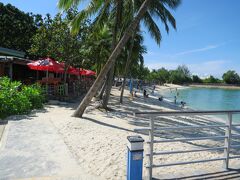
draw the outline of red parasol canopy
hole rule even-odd
[[[68,69],[68,73],[71,74],[78,76],[82,75],[83,76],[89,76],[96,75],[96,73],[94,71],[82,69],[83,68],[74,68],[72,67]]]
[[[60,64],[56,61],[50,58],[44,58],[46,59],[41,59],[27,64],[29,68],[33,70],[46,71],[54,72],[59,73],[63,73],[64,71],[64,69],[61,64]]]
[[[86,76],[91,76],[96,75],[96,72],[95,72],[91,70],[86,70],[84,69],[85,72],[84,72]]]

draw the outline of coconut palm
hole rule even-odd
[[[94,25],[103,25],[106,21],[110,19],[110,20],[114,19],[114,20],[112,24],[112,43],[111,50],[113,51],[115,47],[118,40],[117,41],[117,36],[118,30],[121,25],[121,20],[123,7],[122,0],[92,0],[87,8],[79,13],[76,17],[71,24],[72,30],[72,32],[77,33],[79,29],[79,23],[84,19],[90,17],[88,16],[96,15],[96,17],[93,22]],[[106,82],[107,83],[105,87],[106,87],[106,97],[104,98],[103,105],[104,108],[107,108],[107,105],[112,85],[112,80],[114,72],[115,60],[113,61],[112,67],[109,73],[108,74]],[[67,9],[71,7],[71,5],[76,6],[78,2],[79,4],[82,0],[60,0],[59,3],[59,7],[62,8]]]
[[[123,103],[123,97],[126,80],[126,78],[131,70],[133,70],[130,68],[139,63],[143,63],[143,54],[146,53],[146,49],[145,46],[141,45],[143,44],[143,37],[140,33],[139,30],[136,34],[134,32],[134,38],[133,40],[133,36],[130,40],[128,44],[127,60],[124,65],[123,80],[121,87],[120,103]]]
[[[167,33],[169,32],[169,28],[168,23],[172,25],[175,30],[176,28],[176,22],[174,18],[168,10],[164,5],[172,9],[175,9],[180,4],[180,0],[172,0],[174,1],[168,0],[162,1],[162,2],[158,0],[154,0],[149,4],[149,9],[145,14],[142,19],[143,22],[145,26],[148,30],[150,34],[159,46],[160,44],[161,38],[162,38],[160,30],[157,24],[153,18],[153,17],[161,19],[161,20],[165,26]],[[136,9],[138,9],[143,1],[124,1],[126,2],[124,6],[126,10],[124,13],[124,21],[126,25],[133,19]],[[125,69],[124,80],[122,86],[122,90],[120,98],[120,103],[122,103],[122,96],[124,91],[125,81],[126,76],[128,73],[129,67],[128,69],[130,62],[131,64],[131,57],[134,39],[135,38],[135,34],[134,32],[131,38],[132,46],[129,47],[129,51]],[[106,97],[104,103],[104,107],[106,107],[108,102],[112,85],[113,84],[111,84],[107,86],[108,91],[106,91]],[[109,76],[111,80],[114,78]]]
[[[101,86],[105,76],[106,76],[109,71],[114,63],[116,59],[121,52],[121,50],[125,45],[134,32],[140,21],[148,10],[149,7],[149,10],[153,11],[154,9],[151,4],[152,0],[144,0],[141,5],[139,9],[131,22],[126,30],[124,30],[124,33],[121,39],[118,43],[116,47],[114,49],[108,60],[101,71],[93,85],[88,92],[75,112],[74,115],[75,116],[81,117],[83,114],[85,109],[90,102],[92,98],[96,93]],[[71,7],[71,4],[76,5],[82,1],[80,0],[59,0],[64,3],[59,3],[60,7],[64,7],[67,8]],[[165,4],[169,6],[169,7],[173,6],[178,2],[181,0],[161,0],[163,1],[159,1],[159,2],[161,6],[159,7],[163,8]],[[82,16],[77,16],[79,17],[75,19],[75,25],[82,20]],[[90,2],[94,2],[97,4],[101,4],[100,3],[100,0],[94,0]],[[161,10],[164,12],[168,15],[169,15],[166,10]],[[156,14],[160,13],[157,9]],[[73,29],[77,27],[73,25]],[[157,31],[157,29],[155,26],[155,30]],[[139,5],[141,4],[136,4]]]

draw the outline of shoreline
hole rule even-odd
[[[188,85],[184,85],[185,87],[189,87],[204,88],[216,88],[223,89],[236,90],[240,90],[240,86],[226,85],[219,85],[205,84],[190,84]]]

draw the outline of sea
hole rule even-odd
[[[181,101],[185,102],[187,107],[194,110],[240,110],[240,89],[235,89],[213,88],[207,88],[191,87],[188,87],[184,88],[173,88],[159,91],[158,93],[164,97],[164,98],[174,102],[174,96],[176,96],[177,100],[177,104],[180,104]],[[233,120],[237,122],[240,122],[240,115],[233,115]],[[224,119],[227,117],[222,116],[218,116]]]

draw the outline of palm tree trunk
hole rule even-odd
[[[106,87],[106,81],[105,81],[100,91],[99,95],[99,99],[103,100],[101,99],[103,99],[103,95]]]
[[[105,108],[106,110],[110,96],[111,91],[112,87],[112,84],[114,73],[116,59],[115,59],[109,72],[108,75],[106,83],[106,86],[105,95],[103,99],[103,105],[102,103],[103,108]],[[117,11],[114,24],[113,31],[112,49],[112,52],[116,46],[117,40],[117,35],[118,27],[120,22],[119,21],[120,18],[118,17],[122,14],[121,13],[122,10],[120,5],[121,1],[117,0],[116,1]]]
[[[120,101],[121,105],[123,102],[123,98],[124,90],[126,82],[126,77],[129,71],[130,64],[132,59],[131,60],[133,48],[134,44],[135,34],[136,31],[135,31],[132,37],[131,42],[131,43],[129,51],[127,60],[124,71],[124,77],[121,89]]]
[[[129,39],[132,35],[137,26],[142,18],[146,12],[148,8],[148,6],[151,1],[152,0],[145,0],[142,4],[136,16],[130,24],[128,28],[126,30],[123,36],[119,42],[118,43],[111,55],[98,76],[91,88],[90,88],[88,92],[74,113],[73,116],[78,117],[82,117],[83,114],[86,108],[91,101],[91,100],[101,86],[105,76],[106,76],[112,65],[121,52],[122,49],[125,45]]]

